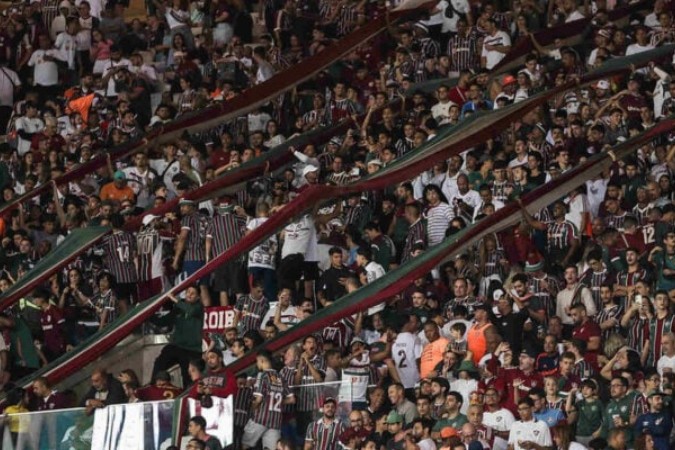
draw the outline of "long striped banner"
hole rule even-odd
[[[452,129],[452,133],[444,132],[414,155],[406,158],[370,178],[349,186],[341,187],[314,186],[307,190],[264,224],[183,282],[171,289],[169,293],[180,292],[196,280],[209,274],[217,267],[253,247],[281,228],[289,221],[326,199],[337,198],[351,192],[380,189],[410,178],[432,165],[482,142],[493,133],[503,129],[526,112],[545,103],[547,99],[577,85],[571,82],[522,102],[463,123]],[[167,295],[163,294],[141,304],[119,319],[107,329],[99,332],[73,352],[60,358],[51,365],[41,370],[38,374],[47,376],[55,382],[67,377],[80,367],[90,363],[151,316],[166,300]],[[622,67],[603,71],[585,77],[581,83],[589,83],[612,74],[626,73],[629,69]],[[662,132],[665,126],[673,127],[672,121],[664,122],[656,129]],[[548,185],[546,189],[556,189],[558,181],[554,179],[554,184]],[[655,130],[650,130],[643,139],[651,139]],[[32,378],[22,381],[22,384],[29,384]],[[630,143],[638,142],[634,138]]]
[[[111,348],[156,312],[166,300],[168,293],[180,292],[196,280],[207,275],[217,267],[253,247],[270,235],[281,229],[286,223],[320,202],[323,198],[338,197],[352,191],[382,188],[409,177],[408,171],[402,166],[407,164],[403,161],[392,165],[400,168],[397,178],[376,176],[352,186],[338,188],[327,186],[315,186],[305,191],[262,225],[190,277],[164,294],[159,295],[140,304],[118,319],[107,328],[93,335],[70,353],[63,356],[38,372],[34,376],[46,376],[54,383],[74,373],[77,369],[93,361],[101,354]],[[507,126],[509,122],[534,107],[546,101],[547,97],[543,95],[501,110],[486,114],[481,121],[473,120],[464,122],[466,127],[472,126],[474,132],[471,142],[463,142],[451,135],[445,133],[434,141],[431,141],[421,153],[428,154],[435,149],[437,154],[427,161],[417,161],[412,170],[423,171],[436,160],[441,160],[458,153],[482,140],[481,133]],[[19,383],[28,385],[33,377]],[[440,154],[438,150],[445,150],[447,154]],[[499,116],[501,123],[497,126]]]
[[[310,78],[350,52],[355,48],[382,33],[390,26],[421,10],[430,8],[436,3],[430,0],[408,0],[385,16],[370,22],[319,53],[281,72],[265,82],[255,86],[230,100],[182,116],[177,119],[146,134],[141,140],[113,148],[109,152],[113,161],[123,159],[141,150],[177,139],[187,130],[192,133],[209,129],[254,110]],[[59,186],[82,178],[107,164],[107,155],[101,155],[54,180]],[[19,205],[47,191],[50,185],[44,184],[0,207],[0,215],[15,208]]]
[[[19,299],[33,290],[73,260],[80,254],[98,243],[109,231],[110,227],[86,227],[76,229],[66,236],[65,240],[47,255],[43,258],[23,277],[18,280],[11,288],[4,292],[0,298],[0,312],[9,307]]]

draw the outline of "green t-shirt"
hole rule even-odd
[[[16,361],[20,360],[18,350],[20,344],[24,367],[32,369],[36,369],[40,368],[40,361],[30,329],[24,320],[19,317],[14,317],[15,326],[10,330],[11,352]]]
[[[616,428],[614,424],[614,417],[619,416],[624,423],[629,424],[631,409],[634,397],[630,395],[626,395],[620,399],[611,399],[605,409],[603,424],[602,437],[606,438],[609,431]],[[630,444],[634,441],[632,426],[628,425],[623,428],[625,434],[627,443]]]
[[[589,401],[584,399],[577,402],[576,406],[578,413],[578,418],[576,422],[576,434],[585,437],[590,436],[600,428],[603,422],[603,406],[601,402],[597,400],[593,401]]]
[[[443,428],[447,427],[451,427],[456,429],[460,429],[464,424],[468,423],[468,420],[466,416],[460,413],[459,415],[452,419],[446,418],[438,420],[434,426],[432,431],[436,432],[440,432]]]

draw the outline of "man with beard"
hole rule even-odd
[[[673,426],[673,422],[671,414],[666,410],[664,410],[664,400],[665,394],[658,391],[654,391],[648,395],[649,412],[645,413],[638,417],[635,426],[635,434],[647,434],[651,435],[654,441],[654,448],[657,450],[667,450],[671,448],[669,444],[669,439]]]
[[[569,263],[574,255],[579,245],[580,239],[579,232],[571,221],[566,220],[567,207],[563,201],[556,201],[553,206],[553,221],[546,223],[538,221],[523,208],[523,216],[529,225],[534,229],[546,232],[548,237],[547,244],[547,250],[549,265],[559,271]]]
[[[191,398],[198,398],[202,399],[206,396],[212,395],[223,398],[236,393],[237,389],[236,378],[224,367],[221,353],[215,350],[209,350],[206,355],[207,368],[206,372],[198,382],[193,385],[190,391]]]
[[[311,335],[305,337],[302,344],[302,352],[299,358],[296,371],[294,375],[294,385],[297,386],[297,409],[298,433],[310,432],[309,427],[314,413],[319,407],[320,388],[314,387],[305,387],[304,385],[320,383],[324,381],[326,366],[325,361],[321,354],[318,353],[318,345],[317,338]],[[319,427],[321,430],[330,425],[327,423]],[[334,439],[337,440],[341,430],[335,434]],[[316,428],[321,420],[311,426]],[[333,413],[334,415],[335,400],[333,400]],[[324,408],[324,418],[327,412]],[[325,402],[329,402],[327,398]]]
[[[329,396],[324,400],[322,410],[324,415],[315,422],[311,423],[307,429],[304,447],[304,450],[312,450],[316,449],[323,450],[336,450],[339,439],[345,428],[343,423],[335,417],[336,407],[337,404],[335,399]]]
[[[433,422],[432,420],[424,418],[416,418],[412,424],[412,437],[418,449],[423,450],[435,450],[436,446],[430,435],[431,429]]]
[[[583,304],[589,317],[595,316],[596,312],[595,304],[592,297],[591,291],[585,286],[579,282],[577,269],[576,265],[570,265],[564,268],[564,278],[566,283],[566,287],[558,293],[556,305],[556,316],[560,317],[562,321],[564,330],[563,333],[565,337],[570,337],[574,326],[571,309],[573,304]]]
[[[482,423],[493,430],[495,436],[493,450],[506,450],[510,430],[515,420],[514,415],[507,409],[501,406],[499,400],[499,393],[497,389],[493,388],[489,388],[485,391],[484,400],[485,411],[483,414],[483,419]]]
[[[243,448],[253,448],[262,440],[263,448],[274,448],[281,436],[282,418],[282,404],[295,404],[295,397],[285,381],[272,366],[272,356],[265,352],[260,352],[257,356],[257,368],[259,372],[256,379],[253,391],[252,414],[244,429],[242,440]]]

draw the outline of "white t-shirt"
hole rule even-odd
[[[470,11],[470,7],[467,0],[443,0],[438,4],[437,8],[441,9],[441,13],[443,19],[441,33],[453,32],[457,32],[457,23],[460,17],[457,13],[458,12],[464,15],[468,14]],[[450,2],[455,7],[451,18],[447,17],[446,9],[450,7]]]
[[[175,194],[177,193],[173,181],[173,177],[180,172],[180,167],[179,162],[176,158],[171,164],[164,159],[154,159],[149,161],[150,167],[161,177],[163,173],[163,181],[167,188],[169,190]]]
[[[526,450],[518,444],[524,441],[531,441],[541,446],[548,447],[552,446],[552,441],[549,428],[545,422],[535,419],[531,421],[525,422],[519,420],[512,425],[509,437],[508,444],[513,446],[513,450]]]
[[[275,268],[274,256],[276,252],[277,244],[277,240],[276,235],[271,235],[270,237],[254,248],[249,252],[248,261],[248,266],[249,268],[253,267],[271,269]],[[268,217],[252,218],[246,225],[246,230],[254,230],[260,226],[268,220]]]
[[[48,61],[44,59],[45,56],[49,56],[61,60],[62,58],[61,53],[55,49],[50,49],[46,50],[38,49],[33,52],[28,62],[29,66],[34,67],[33,79],[35,85],[46,86],[54,86],[59,83],[58,76],[58,67],[55,61]]]
[[[75,69],[75,57],[77,49],[77,41],[76,36],[73,36],[66,32],[61,32],[57,37],[55,41],[54,47],[61,52],[61,58],[68,63],[68,68],[72,70]]]
[[[460,412],[465,415],[467,414],[470,403],[470,394],[478,389],[478,382],[474,379],[458,379],[450,382],[450,391],[455,391],[460,393],[463,398],[463,402],[461,407]]]
[[[439,102],[432,106],[431,110],[433,118],[438,121],[439,125],[443,124],[447,122],[449,118],[449,110],[455,103],[451,101],[448,101],[444,103]]]
[[[0,106],[7,106],[14,107],[14,87],[21,86],[21,81],[16,72],[6,67],[0,69]]]
[[[372,283],[379,278],[385,275],[385,271],[383,267],[379,264],[377,262],[371,261],[365,267],[366,274],[368,283]]]
[[[498,31],[492,36],[488,35],[484,38],[481,56],[486,58],[486,68],[489,70],[496,66],[507,54],[503,53],[494,50],[487,50],[486,45],[503,46],[511,46],[511,40],[508,34],[503,31]]]
[[[16,119],[15,126],[17,131],[22,130],[28,133],[37,133],[41,131],[45,128],[44,123],[39,117],[30,118],[23,116]],[[18,140],[17,149],[19,156],[22,156],[30,150],[31,144],[31,140],[24,139],[20,136],[18,136]]]
[[[299,253],[304,255],[305,261],[318,261],[318,254],[317,235],[314,221],[311,215],[306,214],[297,221],[289,224],[284,228],[285,237],[282,249],[282,259],[290,255]]]
[[[488,427],[501,432],[510,430],[515,421],[515,417],[507,408],[502,408],[494,412],[484,411],[483,424]],[[493,450],[504,450],[507,448],[508,444],[507,440],[495,435]]]
[[[292,325],[298,323],[299,319],[297,313],[296,307],[291,306],[281,311],[280,318],[282,324]],[[260,329],[263,330],[269,321],[273,321],[276,313],[276,309],[278,306],[278,302],[271,302],[268,310],[261,322]]]
[[[567,23],[586,18],[577,10],[572,11],[567,17],[565,21]]]
[[[130,187],[131,187],[137,197],[137,205],[144,207],[148,206],[148,202],[150,197],[150,188],[156,177],[155,173],[148,168],[146,169],[145,173],[141,173],[137,167],[133,166],[134,167],[128,167],[123,169]]]
[[[422,346],[417,336],[407,332],[403,332],[398,334],[396,339],[392,347],[392,357],[404,388],[408,389],[414,387],[421,377],[417,366],[417,361],[421,356],[422,350]]]
[[[664,372],[664,368],[670,368],[672,372],[675,372],[675,356],[670,357],[666,355],[662,355],[658,361],[656,366],[658,371],[659,375],[663,376]]]
[[[125,58],[120,58],[120,60],[116,62],[110,59],[106,61],[102,76],[104,77],[114,68],[120,66],[125,66],[128,68],[132,66],[131,61]],[[115,79],[114,73],[109,79],[107,87],[105,91],[105,97],[112,97],[117,95]]]

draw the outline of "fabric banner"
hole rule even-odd
[[[325,200],[342,196],[350,192],[380,189],[411,178],[437,162],[459,153],[485,140],[534,107],[543,104],[548,98],[577,85],[570,83],[555,88],[524,101],[465,122],[444,132],[417,151],[410,154],[371,177],[351,185],[341,187],[315,186],[305,191],[264,224],[180,284],[172,288],[170,292],[180,292],[196,280],[207,275],[219,266],[253,247],[273,233],[279,231],[286,223]],[[432,269],[435,263],[429,263],[422,268],[416,267],[428,258],[435,258],[436,263],[457,250],[451,241],[428,251],[422,259],[416,259],[394,271],[376,282],[361,289],[347,299],[317,313],[303,326],[295,327],[266,344],[270,350],[278,350],[312,331],[331,324],[340,318],[381,302],[405,286],[410,277]],[[75,350],[42,369],[34,376],[45,375],[55,383],[70,375],[80,367],[91,362],[118,342],[146,320],[166,301],[166,293],[141,303],[106,329],[94,335]],[[595,173],[585,164],[544,186],[537,191],[539,198],[527,197],[531,201],[550,201],[555,198],[557,188],[561,192],[562,181],[573,174],[579,175],[575,182],[580,184]],[[489,229],[498,226],[513,208],[504,208],[494,215],[473,226],[460,235],[464,239],[468,233],[474,238]],[[628,141],[619,148],[635,149],[637,144],[652,140],[656,132],[673,126],[673,122],[668,120],[637,138]],[[630,69],[621,65],[589,75],[580,81],[584,84],[605,77],[609,73],[627,73]],[[253,362],[254,356],[250,353],[234,363],[233,370],[242,370]],[[23,386],[29,385],[31,378],[19,382]],[[664,48],[659,51],[672,51],[672,48]],[[514,213],[513,220],[519,219],[519,215]],[[387,295],[378,294],[380,288]],[[462,240],[462,249],[467,244]]]
[[[9,289],[0,296],[0,312],[9,307],[23,296],[29,293],[67,264],[73,260],[81,253],[98,243],[109,231],[110,227],[87,227],[74,229],[70,234],[66,236],[65,240],[36,264],[35,267]]]
[[[584,36],[584,33],[592,31],[592,18],[585,18],[549,28],[544,28],[531,34],[541,46],[546,47],[554,43],[555,39],[559,38],[563,40],[566,46],[572,46],[577,44],[585,37],[590,40],[594,37],[591,35]],[[508,54],[493,68],[493,72],[503,73],[505,71],[512,70],[518,65],[523,63],[522,58],[528,54],[536,50],[530,39],[523,39],[511,48]],[[653,3],[649,1],[641,1],[632,3],[627,6],[608,11],[607,14],[611,22],[616,22],[628,17],[632,14],[639,11],[651,11],[653,8]]]
[[[192,399],[187,399],[190,418],[199,415],[204,417],[206,421],[206,433],[217,438],[220,442],[223,448],[233,443],[233,429],[234,411],[233,396],[223,398],[212,396],[213,406],[209,408],[203,408],[198,400]]]
[[[436,2],[430,1],[421,2],[414,1],[400,7],[381,18],[374,20],[330,46],[323,51],[277,74],[267,81],[257,85],[228,101],[186,114],[175,120],[146,134],[142,140],[120,146],[108,151],[113,162],[127,157],[138,151],[177,139],[186,131],[193,133],[206,130],[245,114],[255,109],[305,81],[350,52],[356,47],[373,38],[401,19],[409,15],[416,9],[430,8]],[[102,155],[57,178],[55,182],[59,185],[78,180],[107,164],[107,156]],[[40,186],[12,201],[0,207],[0,215],[41,194],[51,188],[51,184],[47,183]]]
[[[221,335],[225,329],[231,327],[234,323],[235,313],[232,306],[218,306],[205,308],[203,330],[203,343],[207,347],[213,340],[212,335]]]
[[[171,443],[171,429],[173,417],[173,402],[147,402],[116,405],[110,405],[105,408],[97,409],[94,414],[91,448],[99,450],[159,450]]]

